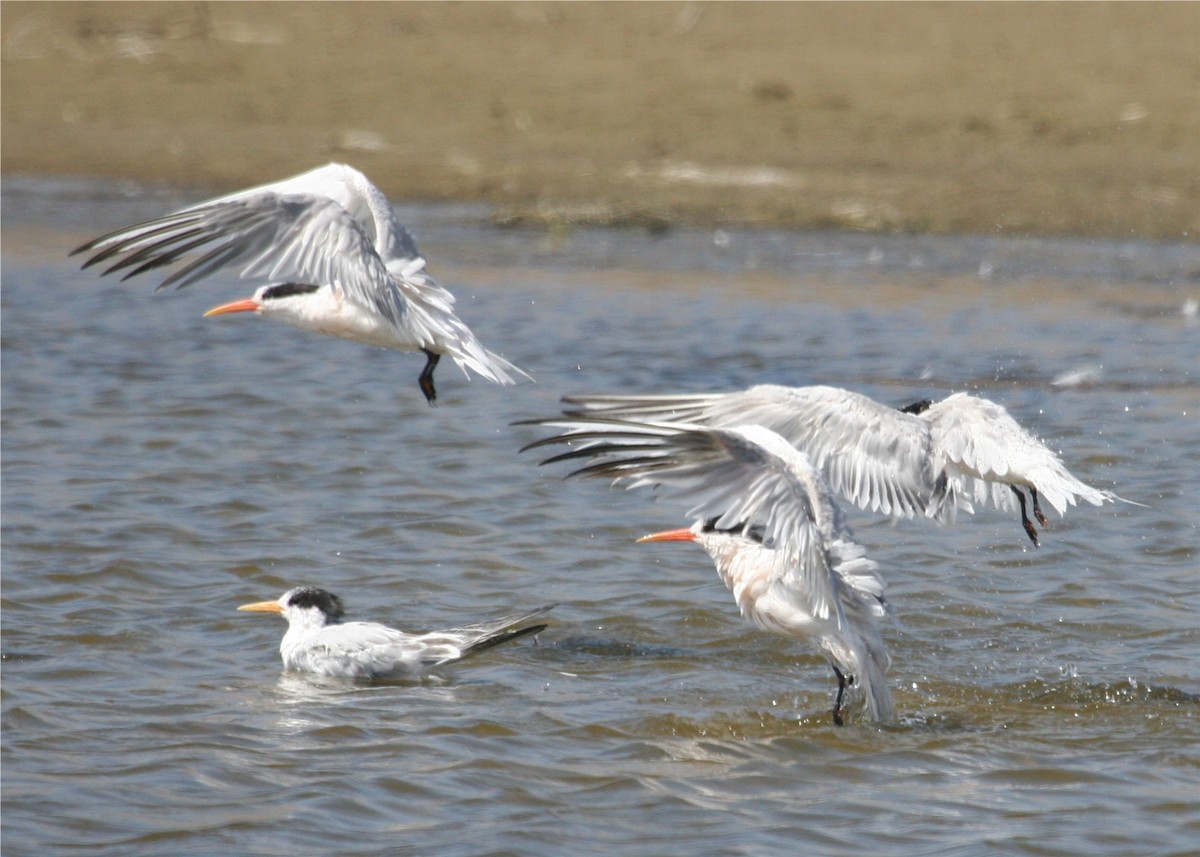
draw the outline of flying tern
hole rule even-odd
[[[237,610],[280,614],[288,621],[288,629],[281,642],[280,651],[285,669],[332,677],[356,678],[414,677],[429,669],[460,660],[482,651],[545,630],[546,624],[518,626],[552,609],[553,604],[525,613],[471,626],[421,634],[408,633],[373,622],[344,622],[345,610],[339,597],[323,589],[312,587],[296,587],[276,599],[243,605]]]
[[[514,375],[529,377],[524,371],[483,347],[469,327],[453,312],[454,296],[425,272],[426,263],[409,232],[399,223],[385,195],[357,170],[336,162],[284,180],[192,205],[174,213],[104,235],[77,248],[71,254],[92,253],[83,267],[112,262],[102,274],[128,270],[123,279],[197,255],[165,278],[156,291],[173,284],[179,289],[226,268],[236,268],[242,279],[266,281],[251,297],[214,307],[206,316],[248,311],[300,328],[376,346],[424,353],[427,361],[419,377],[420,390],[431,405],[437,397],[432,374],[441,356],[448,355],[469,375],[468,369],[498,384],[514,384]]]
[[[897,517],[921,516],[952,523],[958,510],[973,512],[976,503],[1010,511],[1019,507],[1022,526],[1035,547],[1038,543],[1038,531],[1028,516],[1024,491],[1029,491],[1034,516],[1043,527],[1048,523],[1039,502],[1043,499],[1061,515],[1080,500],[1096,505],[1121,499],[1110,491],[1090,487],[1071,474],[1058,455],[1018,424],[1001,404],[960,392],[939,401],[923,400],[898,409],[848,390],[826,386],[791,387],[760,385],[738,392],[683,395],[567,395],[565,419],[531,420],[535,423],[569,426],[572,418],[582,417],[710,426],[761,425],[777,433],[808,455],[835,492],[861,508]]]
[[[573,448],[542,463],[581,459],[591,462],[569,475],[613,478],[627,482],[627,487],[656,486],[662,496],[688,504],[691,527],[648,535],[639,541],[693,541],[707,551],[745,618],[760,629],[814,644],[831,665],[839,683],[832,719],[841,726],[848,699],[861,697],[871,720],[890,720],[895,712],[885,676],[889,661],[878,625],[888,610],[876,564],[854,540],[826,483],[805,455],[771,430],[755,425],[725,428],[630,422],[596,418],[579,420],[573,433],[548,437],[528,445],[525,449],[565,443]]]

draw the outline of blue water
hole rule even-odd
[[[411,854],[1187,854],[1200,839],[1200,526],[1200,325],[1200,248],[1194,245],[754,232],[531,231],[493,228],[479,206],[399,206],[440,278],[484,343],[530,371],[538,382],[507,388],[464,378],[448,360],[438,369],[440,407],[427,408],[415,385],[422,358],[313,336],[246,317],[201,318],[204,309],[249,292],[232,278],[153,296],[154,279],[102,280],[65,254],[83,240],[203,197],[171,189],[9,179],[2,190],[3,840],[6,855]],[[885,630],[900,722],[883,728],[829,724],[833,679],[812,651],[747,627],[701,550],[633,543],[644,532],[685,524],[679,508],[596,482],[572,482],[517,450],[538,433],[510,422],[555,413],[562,393],[731,390],[762,382],[842,385],[897,404],[965,388],[996,400],[1061,453],[1079,478],[1143,504],[1074,508],[1031,549],[1014,516],[987,510],[950,528],[849,514],[858,538],[880,564],[897,618]],[[234,610],[304,582],[338,591],[355,616],[425,631],[557,601],[548,631],[419,682],[355,685],[282,674],[277,649],[283,622]]]

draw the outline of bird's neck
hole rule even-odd
[[[776,552],[763,546],[761,542],[748,538],[720,532],[703,532],[698,535],[698,542],[710,555],[722,580],[733,595],[743,615],[749,618],[754,611],[754,604],[771,586]]]

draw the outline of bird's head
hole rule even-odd
[[[745,523],[723,528],[717,526],[720,519],[715,517],[695,521],[690,527],[664,531],[651,534],[639,538],[636,542],[688,541],[698,544],[711,553],[728,544],[752,543],[766,547],[764,528],[760,525],[749,525]]]
[[[741,525],[730,529],[719,529],[716,525],[719,519],[713,519],[695,521],[690,527],[664,531],[641,537],[637,542],[693,542],[705,550],[720,568],[729,568],[731,563],[746,562],[753,564],[772,552],[772,548],[763,543],[762,527]]]
[[[266,315],[278,313],[288,315],[302,315],[322,290],[321,286],[310,284],[289,282],[263,286],[257,289],[251,297],[220,305],[211,309],[204,313],[205,317],[238,312],[254,312]]]
[[[920,415],[929,409],[935,402],[931,399],[926,398],[912,403],[908,405],[898,408],[901,412],[916,415]]]
[[[292,625],[319,627],[339,622],[346,614],[341,600],[331,592],[315,587],[298,587],[290,590],[274,601],[265,601],[243,605],[237,608],[239,611],[277,613],[281,615]]]
[[[717,538],[730,537],[743,539],[760,543],[765,540],[762,526],[741,524],[731,527],[718,528],[719,518],[713,518],[698,520],[690,527],[664,531],[651,534],[639,538],[636,542],[689,541],[703,544],[706,536]]]

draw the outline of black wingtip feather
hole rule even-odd
[[[472,645],[463,650],[462,657],[466,657],[497,646],[528,636],[539,633],[547,628],[548,624],[539,624],[515,630],[504,632],[493,636]]]

